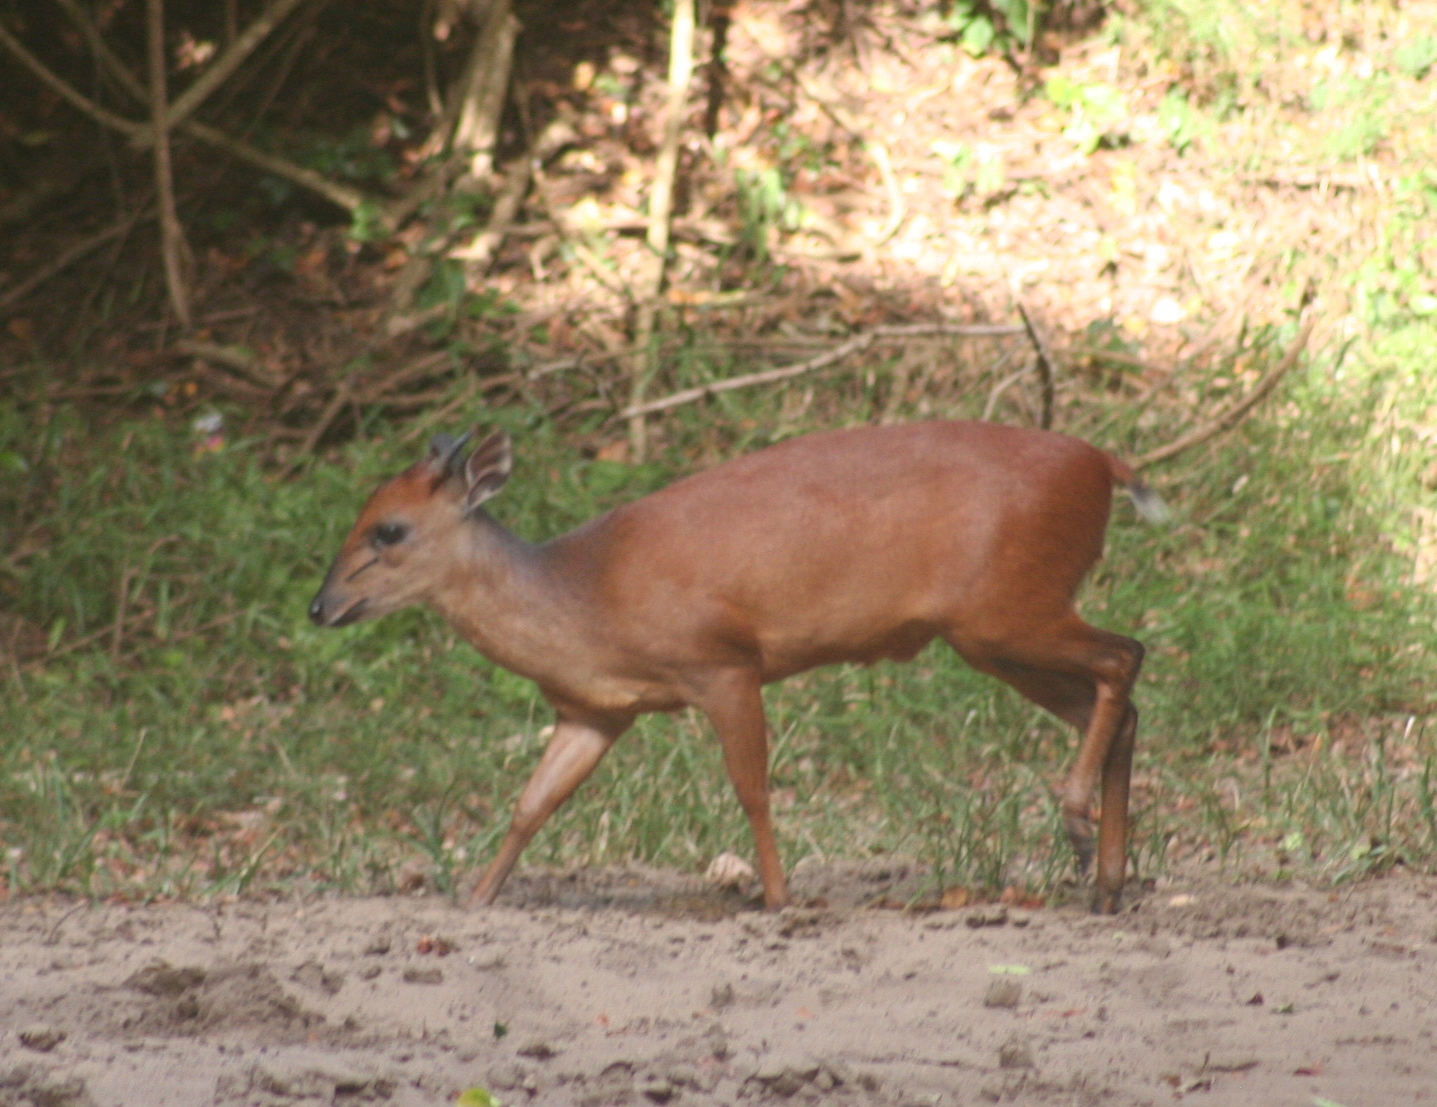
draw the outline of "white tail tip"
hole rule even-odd
[[[1164,525],[1172,519],[1172,513],[1165,501],[1152,489],[1140,483],[1136,483],[1126,488],[1139,515],[1150,525]]]

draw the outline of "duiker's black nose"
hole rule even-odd
[[[317,625],[323,625],[324,617],[324,606],[322,594],[316,596],[310,605],[308,611],[309,616],[312,622]]]

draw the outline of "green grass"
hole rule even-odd
[[[187,423],[162,417],[86,426],[77,412],[58,410],[38,434],[15,402],[0,412],[0,456],[13,458],[1,505],[5,604],[49,637],[50,656],[5,672],[0,714],[0,874],[11,891],[74,890],[97,896],[192,896],[262,887],[388,890],[424,875],[441,890],[488,854],[539,751],[550,713],[529,684],[489,665],[428,613],[410,612],[338,632],[312,629],[303,611],[365,492],[415,455],[386,426],[283,481],[262,465],[255,444],[231,440],[220,453],[197,454]],[[1147,643],[1132,855],[1144,876],[1195,857],[1219,859],[1241,874],[1346,878],[1397,862],[1437,869],[1437,751],[1430,723],[1434,644],[1432,594],[1412,582],[1413,509],[1433,500],[1420,483],[1425,420],[1437,393],[1422,363],[1434,328],[1419,320],[1376,332],[1343,360],[1320,353],[1240,432],[1153,475],[1178,515],[1171,529],[1143,527],[1125,502],[1116,506],[1107,555],[1085,593],[1087,617]],[[908,666],[842,667],[803,675],[768,690],[778,822],[785,860],[905,852],[930,865],[935,884],[1056,891],[1072,868],[1052,793],[1075,748],[1075,736],[1002,687],[965,669],[946,648],[932,647]],[[474,417],[505,424],[518,441],[517,473],[493,509],[527,538],[542,539],[699,465],[817,426],[874,419],[891,407],[884,373],[869,366],[827,378],[808,401],[758,391],[678,413],[662,425],[660,457],[646,467],[586,460],[545,417],[517,408]],[[749,836],[705,721],[691,713],[644,719],[528,850],[529,863],[596,864],[636,859],[697,871],[722,850],[750,853]],[[1104,444],[1135,454],[1173,431],[1141,428],[1107,412]],[[954,388],[932,413],[970,416],[987,391]],[[729,371],[697,356],[679,361],[679,378]],[[1105,421],[1096,399],[1066,413],[1073,424]],[[1246,359],[1264,364],[1291,334],[1287,328]]]
[[[428,613],[411,612],[338,632],[310,628],[303,611],[366,491],[418,454],[376,410],[356,441],[282,480],[254,442],[229,440],[219,453],[197,453],[187,421],[172,415],[112,419],[23,399],[21,377],[0,403],[0,616],[19,616],[49,647],[37,661],[0,661],[0,888],[134,897],[207,895],[249,888],[387,890],[422,877],[443,890],[489,853],[541,748],[550,713],[530,685],[487,664]],[[1107,555],[1084,594],[1089,619],[1145,641],[1132,855],[1140,875],[1208,859],[1241,876],[1345,880],[1398,863],[1437,871],[1437,601],[1413,566],[1437,564],[1437,379],[1428,366],[1437,337],[1432,231],[1437,184],[1429,163],[1432,38],[1367,34],[1392,12],[1364,5],[1258,10],[1223,0],[1153,0],[1104,31],[1171,78],[1159,123],[1175,148],[1206,147],[1223,121],[1247,114],[1254,126],[1227,166],[1358,163],[1390,152],[1361,223],[1361,247],[1322,258],[1324,331],[1346,338],[1314,353],[1243,428],[1150,474],[1176,512],[1170,529],[1142,527],[1126,503],[1116,505]],[[769,689],[775,804],[784,860],[900,852],[923,860],[938,884],[1061,892],[1072,866],[1053,797],[1077,742],[1065,728],[936,646],[908,665],[825,669]],[[957,343],[937,356],[860,363],[774,391],[730,392],[654,422],[658,456],[643,467],[588,459],[575,445],[621,434],[603,412],[556,423],[535,408],[469,411],[471,422],[502,422],[519,443],[516,475],[492,508],[504,522],[537,541],[692,470],[810,429],[895,417],[978,416],[993,385],[988,354]],[[643,719],[528,850],[529,863],[596,864],[638,859],[696,872],[721,850],[750,853],[749,836],[705,721],[690,713]],[[1132,457],[1171,438],[1254,380],[1293,336],[1292,323],[1255,333],[1243,351],[1182,373],[1171,405],[1139,413],[1112,380],[1063,379],[1059,425]],[[698,334],[667,365],[664,386],[683,387],[749,370]],[[1272,280],[1300,284],[1299,253],[1290,251]],[[997,417],[1022,420],[1014,387]],[[458,307],[459,289],[429,290]]]

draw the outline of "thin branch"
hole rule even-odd
[[[424,0],[420,14],[419,33],[422,51],[423,75],[427,105],[432,116],[437,120],[444,116],[445,110],[442,96],[438,87],[433,30],[433,20],[434,0]]]
[[[178,128],[188,135],[225,151],[240,160],[306,188],[352,214],[367,200],[365,194],[349,186],[333,181],[314,171],[258,149],[215,128],[194,120],[180,123]],[[148,93],[120,59],[109,49],[93,23],[75,0],[57,0],[86,39],[102,66],[139,103],[147,102]],[[120,128],[142,145],[148,142],[154,128],[125,122]],[[60,80],[46,70],[42,77],[52,84]],[[102,108],[90,111],[81,105],[81,110],[93,115]],[[80,100],[85,100],[78,92],[73,94]]]
[[[253,385],[260,387],[267,392],[273,389],[274,381],[266,379],[254,355],[240,347],[226,346],[211,342],[189,339],[183,339],[173,344],[171,348],[175,353],[223,366]]]
[[[103,244],[126,233],[142,218],[154,215],[153,210],[129,215],[114,224],[74,245],[22,282],[0,294],[0,311],[4,311],[23,299],[36,289]]]
[[[127,556],[123,561],[117,589],[116,602],[116,613],[111,640],[110,654],[112,661],[117,661],[123,639],[129,588],[132,578],[131,567]]]
[[[238,159],[279,177],[292,181],[353,214],[365,203],[378,203],[359,190],[331,180],[316,172],[277,156],[260,150],[217,129],[197,121],[185,121],[178,126],[186,134],[225,151]],[[48,69],[0,25],[0,46],[6,47],[42,81],[83,114],[128,136],[136,146],[143,148],[149,144],[154,133],[153,126],[138,123],[113,114],[95,104]],[[98,56],[116,79],[141,100],[147,99],[147,94],[116,58],[106,50]],[[84,23],[80,23],[81,30],[91,39]]]
[[[1215,418],[1168,444],[1148,452],[1132,462],[1132,467],[1136,470],[1170,458],[1195,446],[1199,445],[1236,426],[1260,403],[1271,393],[1296,363],[1306,345],[1315,322],[1315,314],[1310,314],[1303,323],[1292,344],[1280,362],[1263,377],[1243,399],[1235,403]]]
[[[381,402],[384,396],[402,384],[427,376],[431,376],[443,367],[451,372],[454,368],[449,350],[439,350],[412,360],[368,387],[355,393],[355,398],[362,403]]]
[[[263,151],[198,121],[190,121],[180,125],[183,132],[208,144],[224,150],[237,158],[274,175],[294,182],[353,214],[364,205],[376,203],[363,192],[325,177],[317,172]]]
[[[797,364],[726,379],[677,392],[663,398],[627,408],[619,414],[625,419],[667,410],[721,393],[752,386],[791,379],[828,366],[852,354],[864,351],[881,339],[936,336],[1000,337],[1025,333],[1022,327],[978,325],[935,324],[914,324],[910,325],[881,326],[852,338],[822,354]]]
[[[170,135],[164,124],[167,102],[164,27],[164,0],[147,0],[146,11],[150,106],[154,129],[153,159],[164,269],[170,301],[182,329],[188,331],[191,325],[189,297],[185,274],[186,246],[176,209],[170,155]]]
[[[243,32],[170,106],[164,118],[164,127],[171,128],[191,116],[204,100],[223,84],[239,66],[288,15],[305,0],[275,0],[272,4],[246,28]]]
[[[1128,354],[1091,347],[1068,347],[1068,353],[1075,357],[1087,357],[1096,360],[1126,367],[1148,373],[1168,374],[1172,371],[1172,367],[1160,367],[1148,361]],[[1190,360],[1183,357],[1183,361]]]
[[[147,102],[148,94],[145,88],[125,64],[111,51],[94,23],[76,0],[57,0],[90,46],[92,52],[106,71],[136,103],[142,105]]]
[[[110,112],[94,103],[56,75],[33,55],[0,24],[0,43],[40,80],[79,111],[104,125],[137,139],[149,130],[144,126]]]
[[[1001,381],[991,390],[983,411],[979,420],[985,422],[989,420],[997,406],[999,400],[1006,390],[1033,370],[1033,366],[1029,365],[1021,368],[1008,376]],[[1006,357],[999,360],[998,369],[1007,359]]]
[[[470,273],[481,277],[487,270],[504,239],[513,229],[513,225],[537,168],[575,137],[573,127],[562,117],[555,117],[540,133],[529,150],[519,157],[506,169],[487,224],[469,244],[449,251],[447,257],[467,262]]]
[[[448,257],[465,261],[473,274],[482,275],[487,271],[496,251],[503,241],[520,209],[524,196],[528,189],[532,173],[532,159],[527,156],[518,157],[507,167],[485,228],[466,246],[449,251]]]
[[[338,384],[329,402],[314,425],[308,433],[284,472],[284,476],[288,477],[297,471],[341,412],[346,404],[355,398],[350,383],[350,378],[346,378]]]
[[[671,34],[667,100],[664,131],[656,164],[654,183],[650,194],[647,245],[651,253],[649,278],[642,284],[634,338],[639,350],[631,370],[629,417],[630,449],[635,461],[643,461],[647,451],[647,436],[643,410],[645,393],[657,366],[657,352],[650,349],[659,309],[658,300],[663,288],[671,232],[672,204],[688,91],[692,75],[696,12],[695,0],[675,0]]]
[[[907,217],[906,205],[886,146],[877,140],[868,139],[864,145],[878,169],[889,196],[890,208],[890,217],[874,242],[875,246],[882,246],[894,237]]]
[[[1036,353],[1036,359],[1041,381],[1041,407],[1040,428],[1046,430],[1051,428],[1053,414],[1055,366],[1046,346],[1031,320],[1023,304],[1019,302],[1017,307],[1025,329]]]
[[[729,0],[710,4],[710,36],[707,97],[704,118],[704,132],[711,140],[717,133],[725,86],[729,75],[725,58],[726,41],[732,18],[732,8]]]

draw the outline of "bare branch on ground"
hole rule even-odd
[[[1024,334],[1024,328],[1008,326],[943,324],[938,323],[881,326],[855,336],[824,353],[798,364],[734,377],[679,391],[663,398],[627,408],[620,415],[628,419],[667,410],[728,391],[791,379],[831,365],[853,354],[866,350],[876,342],[885,339],[940,336],[997,337]]]
[[[1034,326],[1024,305],[1019,301],[1017,308],[1028,336],[1036,353],[1036,362],[1041,382],[1041,416],[1039,422],[1040,428],[1046,430],[1051,428],[1054,403],[1054,383],[1056,368],[1045,343]]]
[[[532,163],[528,156],[520,156],[506,170],[489,219],[484,229],[467,246],[449,251],[449,257],[465,261],[470,272],[478,276],[486,272],[494,256],[518,213],[531,179]]]
[[[505,171],[486,226],[466,246],[447,251],[446,257],[466,262],[467,275],[472,282],[483,277],[517,217],[537,167],[559,150],[574,134],[572,126],[561,118],[555,118],[541,133],[531,149],[515,159]],[[428,314],[408,312],[415,293],[433,270],[432,255],[417,255],[410,258],[396,286],[386,331],[392,338],[411,331],[423,323]]]
[[[275,381],[266,378],[254,355],[243,348],[192,339],[182,339],[173,344],[172,348],[176,353],[225,367],[246,381],[268,392],[273,390]]]
[[[1236,427],[1244,419],[1270,394],[1295,365],[1306,345],[1315,322],[1315,314],[1309,314],[1281,361],[1262,377],[1249,393],[1213,419],[1166,445],[1150,451],[1131,462],[1135,470],[1170,458]]]
[[[889,217],[872,243],[873,247],[883,246],[895,236],[907,218],[907,209],[886,145],[872,137],[872,128],[863,124],[792,65],[785,65],[786,72],[802,91],[835,123],[866,151],[878,170],[888,196],[890,212]]]

